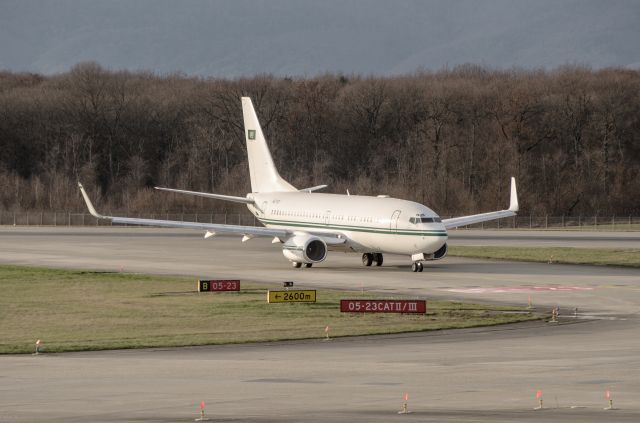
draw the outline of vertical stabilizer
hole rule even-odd
[[[274,164],[256,114],[250,98],[246,97],[242,97],[242,103],[246,144],[247,148],[249,166],[252,192],[275,192],[298,191],[282,178],[277,171]]]

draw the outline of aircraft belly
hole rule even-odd
[[[378,252],[396,254],[433,253],[442,247],[447,240],[447,236],[439,236],[431,235],[427,236],[413,235],[381,234],[356,232],[346,232],[348,246],[358,252]]]

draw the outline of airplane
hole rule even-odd
[[[249,210],[265,227],[260,227],[107,216],[103,216],[96,211],[81,183],[77,183],[89,211],[95,218],[108,220],[116,224],[146,225],[160,227],[186,228],[205,231],[204,238],[209,238],[218,234],[241,234],[243,243],[255,237],[271,237],[274,244],[281,244],[283,254],[295,268],[307,267],[325,261],[329,251],[338,251],[362,253],[363,266],[382,266],[384,253],[410,256],[412,272],[422,272],[424,261],[443,259],[447,254],[448,229],[513,216],[519,211],[515,179],[511,177],[510,206],[504,210],[446,219],[442,219],[432,210],[424,205],[411,201],[393,198],[386,195],[370,196],[318,193],[326,184],[298,190],[281,177],[275,166],[250,97],[241,98],[251,186],[252,192],[242,197],[159,187],[154,187],[159,190],[246,204]]]

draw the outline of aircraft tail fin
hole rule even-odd
[[[246,144],[247,148],[249,166],[252,192],[280,192],[297,191],[297,189],[283,179],[279,174],[274,164],[251,100],[249,97],[242,97],[242,103]]]

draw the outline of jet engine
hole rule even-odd
[[[311,235],[297,235],[286,241],[283,246],[283,255],[289,260],[295,263],[316,263],[324,261],[327,255],[327,244],[321,239]]]
[[[433,260],[439,260],[444,258],[445,257],[446,257],[448,250],[447,244],[445,243],[442,247],[433,253]]]

